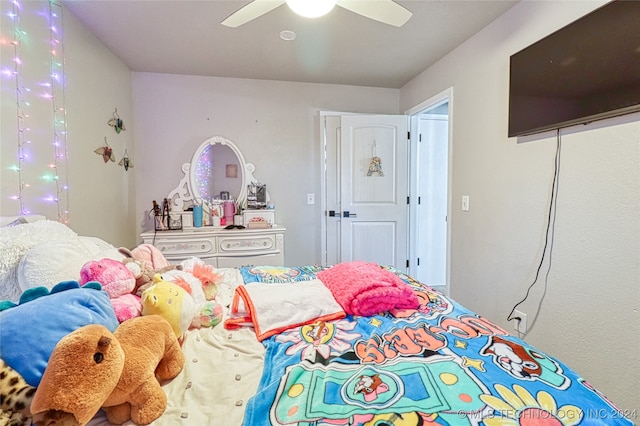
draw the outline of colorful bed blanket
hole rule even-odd
[[[326,426],[331,425],[522,425],[632,425],[616,406],[563,363],[537,350],[493,323],[405,275],[397,273],[420,299],[419,309],[399,310],[368,317],[348,317],[340,320],[310,324],[288,330],[262,341],[266,348],[265,368],[257,393],[248,403],[243,424],[247,426],[272,425]]]

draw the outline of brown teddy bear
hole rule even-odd
[[[36,426],[59,424],[84,426],[103,408],[110,423],[121,424],[130,419],[138,425],[147,425],[161,416],[167,407],[167,398],[158,380],[168,380],[177,376],[183,368],[185,360],[181,348],[170,324],[157,314],[130,319],[120,324],[113,334],[103,326],[94,324],[82,327],[62,338],[52,353],[31,405],[33,421]]]

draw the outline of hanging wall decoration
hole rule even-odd
[[[123,157],[119,162],[118,165],[123,166],[126,172],[129,168],[133,168],[133,163],[130,159],[128,155],[126,148]]]
[[[372,156],[369,165],[368,169],[367,176],[372,176],[385,177],[382,169],[381,158],[376,155],[376,142],[374,139],[372,146]]]
[[[117,111],[116,107],[113,113],[113,118],[112,118],[106,123],[110,126],[114,127],[116,132],[118,135],[121,131],[126,130],[125,126]]]
[[[93,151],[97,154],[102,156],[105,163],[107,163],[110,159],[110,161],[115,162],[115,158],[113,153],[113,149],[108,145],[107,141],[107,137],[104,138],[105,142],[105,146],[103,146]]]
[[[59,1],[37,2],[18,0],[2,1],[2,12],[0,19],[2,57],[2,119],[16,112],[13,127],[7,126],[7,133],[3,132],[3,152],[2,165],[16,174],[4,180],[0,202],[6,213],[25,215],[35,212],[68,225],[69,221],[68,146],[66,122],[64,44],[62,6]],[[9,164],[11,149],[14,153],[13,164]],[[14,130],[16,135],[8,137]],[[11,90],[15,94],[9,97]]]

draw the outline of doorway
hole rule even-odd
[[[410,131],[408,150],[396,157],[397,165],[396,172],[404,171],[407,178],[408,186],[402,196],[408,195],[406,204],[394,212],[404,233],[404,240],[398,237],[396,247],[407,250],[389,262],[394,251],[373,253],[378,257],[366,260],[393,265],[424,283],[448,294],[449,286],[449,253],[450,227],[449,223],[451,183],[450,175],[451,149],[450,121],[452,106],[452,89],[449,89],[407,111],[404,116],[387,116],[408,118]],[[322,159],[322,208],[324,215],[321,224],[321,249],[323,266],[359,258],[360,254],[344,253],[355,245],[346,246],[341,242],[345,231],[357,229],[360,225],[343,196],[343,192],[351,187],[345,180],[351,176],[341,172],[344,161],[351,161],[342,151],[345,145],[341,140],[345,134],[342,123],[344,117],[360,116],[354,113],[320,112]],[[375,230],[393,229],[388,223],[382,226],[361,228],[373,230],[365,234],[370,240],[359,246],[368,249],[372,247],[388,247],[374,240],[384,234]],[[377,157],[377,146],[365,145],[365,158]],[[382,167],[385,172],[386,161],[382,158]]]
[[[409,231],[409,166],[409,117],[405,115],[373,115],[321,113],[323,148],[323,171],[322,208],[324,212],[321,231],[322,235],[323,264],[327,265],[356,260],[360,260],[391,266],[408,273],[409,261],[408,241]]]
[[[411,117],[411,198],[416,201],[411,206],[410,261],[409,273],[421,282],[448,294],[449,262],[449,239],[450,159],[450,133],[451,89],[411,109],[408,113]]]

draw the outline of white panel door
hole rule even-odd
[[[340,261],[364,260],[393,266],[405,271],[408,257],[407,248],[408,214],[408,117],[379,115],[372,116],[358,115],[341,116],[339,149],[340,159]]]
[[[341,192],[340,163],[341,117],[334,115],[326,115],[323,120],[324,158],[324,174],[323,178],[324,188],[323,192],[325,213],[323,222],[324,252],[323,265],[335,265],[341,261],[340,248],[340,237],[341,213],[340,200]]]

